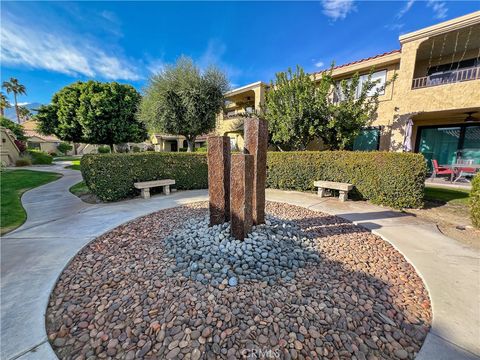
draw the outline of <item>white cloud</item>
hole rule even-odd
[[[436,19],[442,19],[446,18],[448,9],[446,5],[446,2],[439,0],[427,0],[427,6],[431,8],[432,8],[433,11]]]
[[[324,63],[321,61],[319,61],[314,64],[314,66],[319,68],[324,66]]]
[[[416,0],[408,0],[405,5],[396,15],[397,19],[399,19],[405,15],[411,8],[413,5],[415,1]]]
[[[152,74],[157,74],[163,71],[165,67],[165,63],[161,60],[153,60],[148,63],[147,68]]]
[[[82,75],[90,77],[97,76],[113,80],[121,79],[126,80],[140,80],[136,67],[127,60],[108,52],[101,47],[85,40],[86,37],[68,33],[68,31],[57,30],[55,33],[50,30],[39,28],[34,28],[6,16],[2,20],[0,52],[3,64],[24,66],[52,71],[74,76]]]
[[[226,53],[227,47],[223,42],[215,39],[211,39],[208,43],[207,47],[198,59],[198,63],[201,69],[206,69],[210,65],[215,65],[222,69],[226,72],[229,77],[236,77],[241,74],[241,70],[234,66],[225,62],[223,59],[224,54]]]
[[[334,20],[343,19],[347,16],[347,14],[355,9],[353,0],[323,0],[322,3],[323,9],[323,13]]]
[[[404,23],[393,23],[385,25],[385,28],[392,31],[396,31],[400,30],[404,27]]]

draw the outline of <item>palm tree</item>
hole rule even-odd
[[[9,81],[4,81],[2,85],[2,87],[6,89],[7,94],[13,93],[14,97],[14,102],[17,119],[18,123],[20,123],[20,118],[18,108],[17,95],[26,95],[26,87],[23,85],[19,83],[17,79],[12,77]]]
[[[18,113],[22,123],[27,121],[30,119],[32,115],[31,111],[27,108],[23,106],[19,106],[18,109]]]
[[[3,92],[0,92],[0,116],[4,116],[5,114],[5,109],[10,108],[11,106],[11,105],[6,97]]]

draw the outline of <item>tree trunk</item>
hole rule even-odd
[[[0,116],[2,116],[3,118],[4,114],[4,107],[1,107],[0,110]]]
[[[17,119],[18,124],[22,123],[20,121],[20,120],[18,108],[17,99],[17,95],[14,91],[14,98],[15,108]]]
[[[196,136],[189,136],[191,137],[186,137],[187,139],[187,143],[188,149],[187,147],[187,152],[192,152],[194,151],[195,141]]]
[[[78,150],[79,144],[74,142],[73,144],[74,152],[75,155],[78,155]]]
[[[111,154],[112,153],[116,152],[115,151],[114,144],[109,144]]]

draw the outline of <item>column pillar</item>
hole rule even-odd
[[[208,160],[208,176],[209,198],[210,222],[210,226],[222,224],[230,219],[230,139],[226,136],[212,136],[207,139],[208,152],[207,156]]]
[[[265,194],[266,172],[266,161],[268,142],[268,134],[267,121],[255,118],[249,118],[244,120],[245,138],[245,143],[244,148],[246,153],[253,155],[254,160],[253,171],[254,176],[253,181],[253,195],[252,200],[253,218],[253,222],[255,225],[265,223]]]
[[[251,230],[252,226],[252,216],[253,172],[253,155],[245,154],[233,154],[232,156],[230,188],[231,198],[230,205],[231,227],[231,232],[232,236],[239,240],[243,240]]]

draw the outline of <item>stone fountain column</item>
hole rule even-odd
[[[244,240],[244,239],[252,229],[252,207],[253,185],[253,179],[254,159],[253,155],[245,154],[233,154],[232,157],[230,185],[230,190],[231,198],[230,205],[231,227],[231,233],[237,240]]]
[[[230,139],[226,136],[210,136],[207,141],[208,151],[208,176],[209,198],[210,222],[210,226],[221,224],[230,220],[230,170],[231,162]]]
[[[265,222],[265,194],[266,172],[266,161],[268,142],[268,132],[267,121],[255,118],[244,119],[245,143],[244,148],[246,153],[253,155],[254,159],[253,172],[254,176],[253,183],[253,195],[252,199],[253,219],[253,223],[256,225],[261,224]]]

